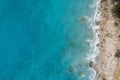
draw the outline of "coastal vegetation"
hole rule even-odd
[[[113,0],[115,1],[115,5],[113,9],[113,11],[116,17],[120,18],[120,0]]]
[[[117,50],[115,56],[116,58],[120,58],[120,50]]]

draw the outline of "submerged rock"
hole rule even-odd
[[[81,77],[84,77],[84,73],[82,72],[81,71],[78,75]]]
[[[90,47],[90,42],[86,41],[88,42],[85,42],[85,43],[88,47],[89,49]]]
[[[73,49],[74,48],[76,47],[76,43],[75,42],[71,42],[70,45]]]
[[[84,66],[80,63],[79,66],[80,67]]]
[[[82,21],[86,21],[86,18],[82,17],[84,18],[79,19]]]
[[[74,70],[74,67],[72,66],[71,65],[68,69],[70,73],[71,71],[71,74]]]

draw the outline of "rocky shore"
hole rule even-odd
[[[100,2],[98,10],[98,14],[100,14],[100,19],[96,21],[96,25],[99,25],[99,29],[96,29],[96,32],[100,33],[98,35],[99,39],[99,43],[96,44],[96,46],[99,50],[99,54],[97,55],[95,59],[97,61],[94,64],[93,68],[96,70],[96,80],[120,80],[120,20],[114,16],[113,12],[112,11],[112,10],[115,5],[116,4],[114,0],[100,0]]]

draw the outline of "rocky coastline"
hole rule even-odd
[[[96,25],[100,26],[99,27],[99,29],[94,30],[100,34],[97,35],[99,39],[99,43],[96,44],[96,46],[99,50],[99,52],[95,59],[95,63],[94,63],[93,67],[96,71],[96,80],[120,80],[120,19],[119,19],[116,17],[115,16],[112,10],[113,10],[113,8],[116,4],[114,0],[100,0],[100,3],[98,9],[98,13],[100,16],[99,20],[96,20]]]

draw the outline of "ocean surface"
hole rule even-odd
[[[90,69],[89,68],[89,60],[85,59],[93,52],[89,50],[92,49],[86,42],[86,41],[90,41],[93,39],[93,35],[92,26],[91,24],[94,16],[95,9],[94,4],[95,6],[95,0],[0,0],[0,80],[90,80],[90,77],[92,73]]]

